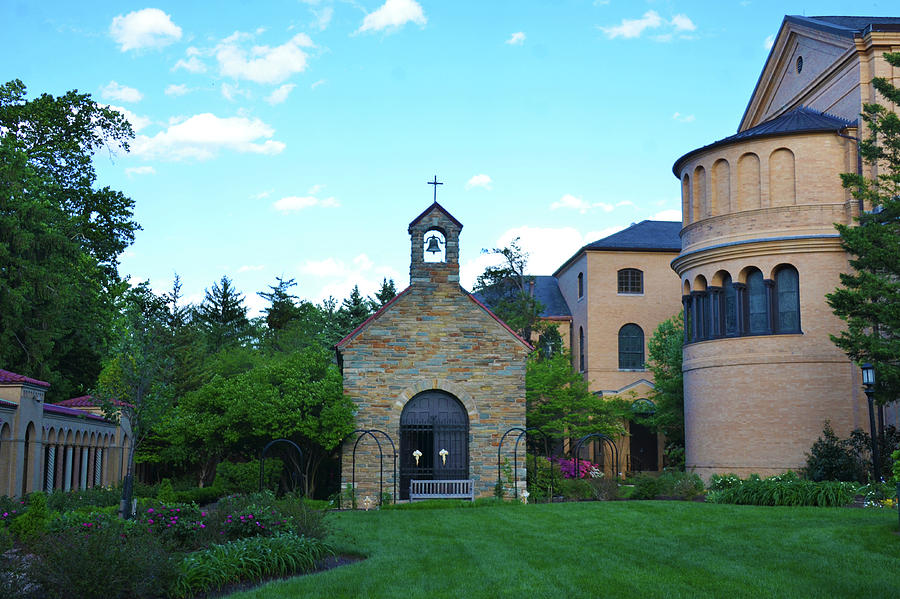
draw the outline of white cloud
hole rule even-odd
[[[550,205],[550,209],[554,210],[562,208],[579,210],[578,211],[583,214],[585,213],[591,208],[591,204],[582,198],[574,196],[570,194],[564,194],[561,198]]]
[[[120,46],[121,51],[137,50],[148,48],[161,48],[182,38],[182,29],[174,24],[169,16],[161,10],[156,8],[146,8],[141,10],[114,17],[110,26],[109,32],[112,37]]]
[[[265,98],[266,102],[272,105],[283,103],[287,98],[290,93],[296,86],[295,84],[284,84],[272,92],[269,96]]]
[[[251,97],[251,93],[247,90],[242,90],[238,84],[233,85],[224,81],[220,88],[220,90],[223,96],[230,101],[234,101],[238,97],[244,97],[249,99]]]
[[[526,37],[525,33],[521,32],[514,32],[511,36],[505,43],[509,45],[520,45],[524,44]]]
[[[677,14],[671,19],[670,24],[674,27],[676,31],[693,31],[697,29],[695,25],[690,18],[683,14]]]
[[[774,46],[775,37],[774,34],[771,34],[765,38],[763,45],[764,49],[769,50]]]
[[[156,174],[156,171],[154,167],[145,165],[145,166],[125,168],[126,175],[130,177],[134,175],[145,175]]]
[[[592,203],[588,202],[582,198],[574,196],[570,194],[564,194],[561,198],[550,205],[551,210],[556,210],[561,208],[577,210],[579,213],[584,214],[593,209],[599,209],[607,213],[611,212],[617,208],[625,206],[634,206],[633,202],[625,200],[612,204],[601,202]]]
[[[191,91],[186,85],[182,84],[169,84],[165,89],[164,94],[171,96],[181,96],[186,94]]]
[[[138,102],[144,97],[137,89],[120,84],[112,79],[108,84],[101,89],[101,94],[103,98],[123,102]]]
[[[368,31],[382,31],[393,32],[409,22],[413,22],[421,26],[427,24],[427,19],[420,4],[414,0],[386,0],[385,4],[373,12],[368,14],[356,34]]]
[[[237,32],[221,42],[214,50],[221,74],[236,79],[243,79],[266,84],[280,83],[294,74],[306,70],[308,54],[300,48],[314,47],[312,40],[304,33],[298,34],[282,45],[274,47],[264,46],[254,46],[249,51],[241,46],[240,42],[249,39],[250,35]]]
[[[353,258],[349,265],[342,260],[329,257],[319,261],[309,260],[299,266],[300,273],[312,277],[320,278],[325,281],[319,290],[318,297],[314,297],[312,301],[321,301],[331,296],[340,301],[349,296],[354,285],[358,285],[360,293],[364,296],[374,295],[380,287],[383,278],[392,279],[402,287],[403,275],[391,267],[377,265],[365,254],[360,254]],[[305,289],[311,286],[306,283],[302,283]]]
[[[323,85],[326,81],[325,79],[321,79],[311,84],[310,89],[315,89],[321,85]]]
[[[209,113],[202,113],[171,125],[165,130],[152,137],[138,135],[132,143],[132,153],[136,155],[177,160],[191,159],[204,160],[214,157],[218,151],[226,149],[242,153],[251,153],[271,155],[280,153],[285,147],[285,143],[271,139],[274,133],[273,128],[260,120],[243,117],[233,117],[221,118]]]
[[[329,25],[333,16],[333,7],[327,6],[320,11],[312,10],[315,19],[314,26],[320,31],[324,31]]]
[[[686,123],[688,122],[692,122],[695,120],[695,116],[693,114],[689,115],[684,115],[678,112],[675,112],[672,117],[672,119],[677,121]]]
[[[129,122],[132,126],[132,128],[136,133],[151,124],[151,119],[147,117],[138,115],[124,107],[113,105],[108,105],[108,107],[122,114]]]
[[[239,267],[237,271],[239,273],[247,272],[252,271],[260,271],[264,269],[264,265],[244,265]]]
[[[183,69],[193,73],[204,73],[207,69],[206,65],[196,56],[191,56],[186,59],[179,59],[172,68],[172,71]]]
[[[610,40],[618,37],[627,38],[639,38],[645,31],[665,27],[670,28],[671,30],[655,36],[651,39],[660,42],[667,42],[672,40],[675,33],[679,33],[682,39],[691,39],[683,33],[697,30],[696,26],[690,18],[683,14],[677,14],[668,21],[664,20],[655,10],[648,10],[643,16],[637,19],[623,19],[619,25],[598,27]]]
[[[250,196],[250,199],[257,200],[265,199],[265,198],[269,197],[274,190],[267,190]]]
[[[491,177],[485,174],[477,174],[469,179],[465,186],[465,190],[471,189],[476,187],[480,187],[486,189],[491,189],[492,183]]]
[[[574,227],[552,228],[545,228],[524,226],[507,230],[496,241],[495,247],[505,247],[518,236],[521,249],[528,253],[528,274],[541,275],[549,275],[586,243],[595,239],[586,240]],[[498,263],[497,257],[490,254],[481,254],[476,258],[460,265],[461,282],[465,288],[472,289],[479,275],[483,273],[486,266]]]
[[[599,27],[611,40],[617,37],[632,38],[639,37],[647,28],[656,28],[662,25],[662,19],[656,11],[649,10],[639,19],[623,19],[621,24],[617,26],[603,27]]]
[[[315,206],[324,207],[340,207],[339,202],[333,197],[322,199],[309,195],[307,196],[287,196],[280,199],[272,205],[277,210],[285,213],[298,211]]]
[[[308,195],[316,195],[326,187],[325,184],[315,184],[307,191]]]
[[[680,209],[668,209],[657,213],[650,217],[650,220],[675,221],[682,221],[682,214]]]

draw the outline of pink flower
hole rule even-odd
[[[154,522],[155,521],[151,519],[149,520],[148,521],[149,524],[153,524]]]
[[[147,513],[153,513],[154,511],[154,509],[153,508],[149,508],[147,511]]]

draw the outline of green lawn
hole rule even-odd
[[[830,597],[897,597],[900,592],[900,537],[896,533],[898,521],[896,511],[837,508],[757,507],[680,502],[642,501],[487,507],[474,509],[401,510],[339,513],[332,516],[333,542],[340,550],[362,553],[369,559],[322,573],[273,583],[251,591],[229,595],[229,599],[308,597],[488,598],[579,597]]]

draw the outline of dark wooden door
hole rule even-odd
[[[468,478],[469,459],[468,454],[468,416],[462,404],[451,394],[440,391],[427,391],[414,396],[403,409],[400,422],[400,499],[408,499],[410,480],[459,480]],[[413,454],[420,451],[419,459]]]

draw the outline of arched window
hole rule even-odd
[[[770,333],[769,320],[769,304],[765,284],[762,273],[758,270],[754,270],[747,276],[748,334],[765,334]]]
[[[642,330],[637,324],[626,324],[619,330],[619,369],[630,370],[640,370],[644,368],[644,335]]]
[[[578,299],[582,298],[584,294],[584,277],[583,273],[579,273],[577,279],[577,285]]]
[[[618,286],[617,291],[621,294],[643,294],[643,274],[641,270],[630,268],[618,270]]]
[[[583,373],[585,369],[584,346],[584,335],[583,328],[579,326],[579,371]]]
[[[723,289],[722,298],[724,321],[724,336],[735,336],[739,334],[737,312],[737,291],[733,285],[731,276],[728,274],[723,279]]]
[[[775,276],[775,282],[777,313],[776,327],[778,333],[800,333],[799,281],[798,271],[792,266],[784,266],[778,270]]]

